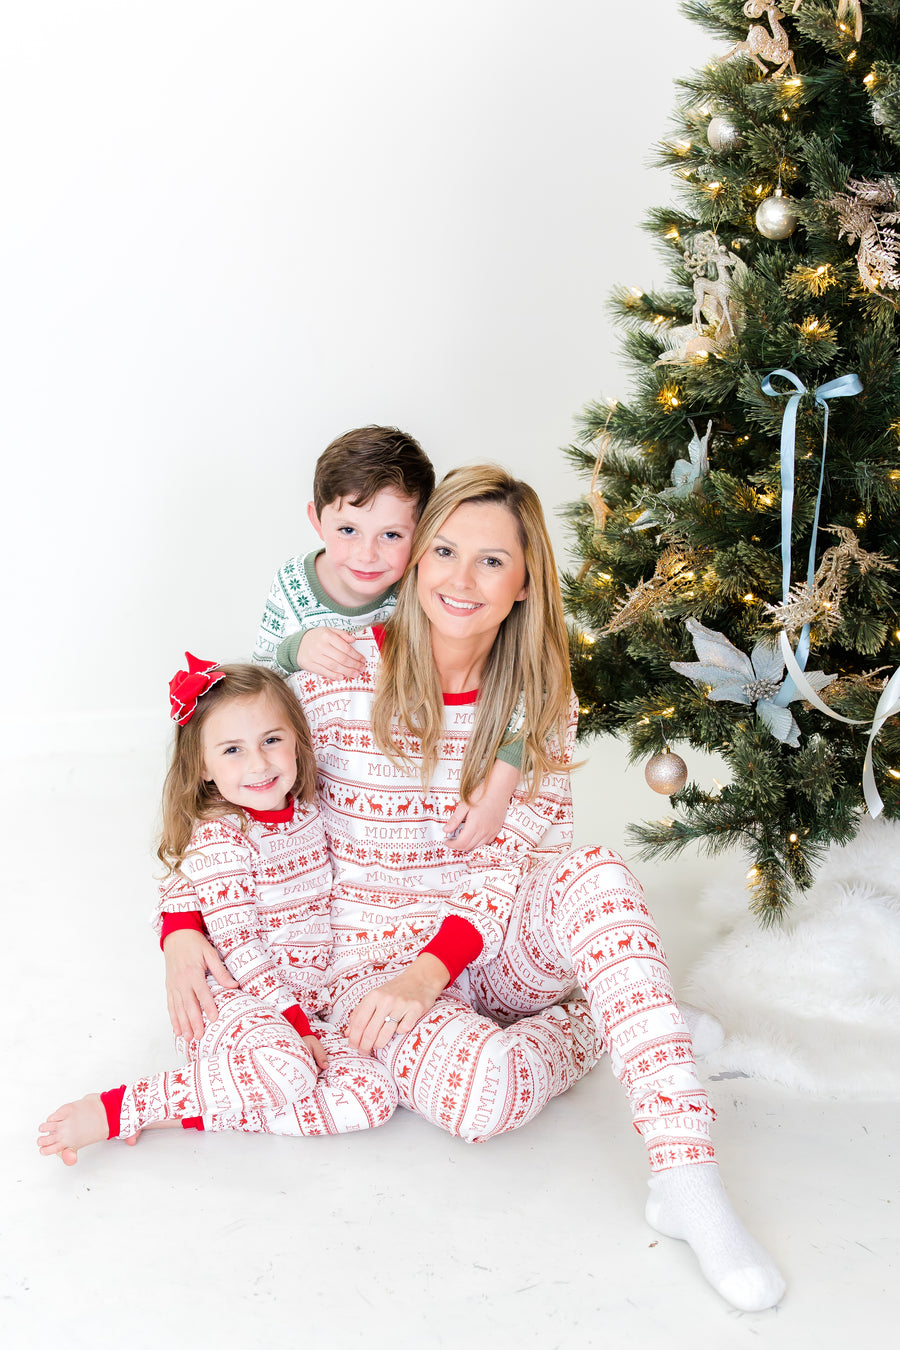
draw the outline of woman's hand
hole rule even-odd
[[[368,1055],[373,1049],[383,1049],[396,1033],[407,1033],[422,1016],[430,1010],[449,981],[449,972],[443,962],[430,953],[422,953],[408,968],[363,998],[350,1016],[347,1033],[349,1043]]]
[[[173,1031],[186,1039],[200,1039],[205,1028],[204,1013],[209,1022],[217,1020],[218,1010],[206,980],[207,971],[222,988],[238,988],[239,984],[230,974],[216,950],[202,933],[191,929],[179,929],[166,936],[163,948],[166,966],[166,986],[168,1010]]]

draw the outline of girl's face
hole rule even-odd
[[[478,639],[480,644],[490,645],[511,609],[528,595],[527,572],[517,521],[505,505],[489,502],[465,502],[447,517],[417,566],[417,595],[424,611],[436,633],[452,640]]]
[[[224,800],[237,806],[262,811],[282,809],[297,775],[297,752],[294,732],[286,725],[282,712],[268,693],[222,701],[205,719],[201,733],[204,778],[213,782]]]

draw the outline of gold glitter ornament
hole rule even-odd
[[[853,21],[855,39],[858,43],[862,37],[863,27],[863,20],[861,0],[839,0],[837,15],[839,21],[846,19]]]
[[[594,518],[595,530],[600,533],[605,531],[607,518],[614,511],[605,500],[600,489],[597,485],[599,476],[602,470],[605,455],[610,443],[608,427],[614,410],[614,405],[610,410],[599,439],[599,448],[596,458],[589,491],[583,499],[590,505]],[[591,559],[587,558],[576,578],[580,582],[586,578],[591,566]]]
[[[713,116],[707,126],[707,139],[710,146],[714,151],[725,153],[739,148],[743,144],[743,139],[734,123],[727,117],[722,115]]]
[[[651,757],[645,768],[645,778],[649,786],[655,791],[664,795],[671,796],[683,788],[687,780],[687,767],[683,759],[666,746],[664,750]]]
[[[773,194],[761,202],[755,216],[755,224],[760,233],[770,240],[782,240],[793,234],[799,222],[799,217],[792,199],[785,197],[780,187]]]
[[[669,329],[662,337],[667,346],[654,364],[682,364],[704,359],[724,349],[738,334],[743,317],[742,309],[732,294],[732,287],[749,276],[747,266],[734,252],[729,251],[714,232],[706,231],[692,236],[684,254],[684,265],[693,278],[694,302],[691,325]]]
[[[742,11],[747,18],[756,19],[767,17],[771,32],[761,23],[752,24],[745,40],[738,43],[719,59],[723,61],[739,52],[748,56],[764,74],[779,79],[788,68],[795,77],[797,73],[787,31],[782,26],[780,22],[786,15],[768,0],[746,0]],[[774,72],[768,69],[764,61],[779,66]],[[794,4],[794,13],[799,7],[799,3]]]
[[[703,565],[703,553],[699,550],[681,550],[673,544],[659,556],[653,576],[629,590],[603,631],[608,634],[619,632],[638,622],[648,613],[653,613],[678,595],[680,589],[694,586],[695,569]]]
[[[900,289],[900,185],[896,179],[884,178],[879,180],[849,180],[847,193],[837,193],[824,204],[836,212],[840,228],[838,238],[847,238],[851,244],[858,242],[857,264],[861,283],[870,292],[877,293],[884,288]]]
[[[826,550],[816,571],[811,586],[804,582],[793,584],[785,601],[763,606],[792,637],[808,623],[814,624],[826,634],[833,632],[842,622],[841,603],[844,597],[850,566],[855,563],[861,577],[872,571],[898,570],[883,553],[873,553],[862,548],[855,533],[848,527],[832,525],[824,528],[838,536],[840,543]]]

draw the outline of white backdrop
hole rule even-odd
[[[3,304],[5,718],[24,747],[127,739],[167,715],[166,683],[185,650],[231,660],[248,654],[271,574],[283,558],[313,542],[304,514],[314,459],[332,437],[362,422],[392,422],[417,435],[441,472],[459,462],[497,458],[536,485],[549,513],[584,490],[559,453],[584,402],[627,389],[604,304],[610,286],[662,280],[663,268],[637,222],[670,192],[666,174],[646,170],[653,143],[666,133],[674,80],[709,57],[705,36],[681,17],[675,0],[613,5],[599,0],[379,0],[152,0],[19,0],[8,8],[1,76],[6,276]],[[566,535],[553,521],[561,562]]]

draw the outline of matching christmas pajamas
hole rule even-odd
[[[343,1038],[317,1020],[315,1024],[330,1060],[322,1075],[302,1038],[311,1032],[307,1014],[321,1009],[322,984],[332,942],[329,918],[331,871],[321,818],[315,807],[292,802],[281,812],[254,812],[246,832],[234,815],[198,823],[181,868],[161,889],[161,907],[169,916],[166,924],[177,926],[177,914],[200,912],[208,932],[240,989],[224,989],[209,980],[219,1013],[198,1041],[175,1041],[189,1059],[185,1067],[150,1076],[104,1097],[112,1133],[130,1135],[148,1124],[174,1118],[202,1118],[205,1128],[251,1128],[266,1132],[301,1134],[339,1133],[374,1126],[390,1117],[398,1096],[388,1073],[380,1064],[353,1051]]]
[[[475,694],[445,696],[445,733],[435,780],[424,789],[417,772],[392,764],[374,745],[369,723],[379,657],[374,634],[356,643],[367,664],[359,676],[335,681],[300,672],[291,679],[310,723],[319,771],[319,799],[335,872],[331,909],[333,956],[328,978],[329,1019],[342,1029],[361,998],[407,966],[423,948],[434,951],[456,977],[433,1009],[407,1034],[395,1037],[379,1056],[394,1076],[402,1103],[466,1139],[480,1140],[522,1124],[590,1068],[603,1048],[626,1092],[654,1170],[713,1158],[708,1129],[713,1113],[694,1069],[689,1036],[677,1008],[660,938],[634,878],[617,854],[603,847],[572,849],[572,805],[568,773],[548,774],[535,801],[513,797],[503,828],[492,845],[461,856],[447,849],[442,824],[457,804],[462,759],[474,717]],[[566,756],[571,758],[575,725],[574,707]],[[586,999],[571,998],[579,984]]]

